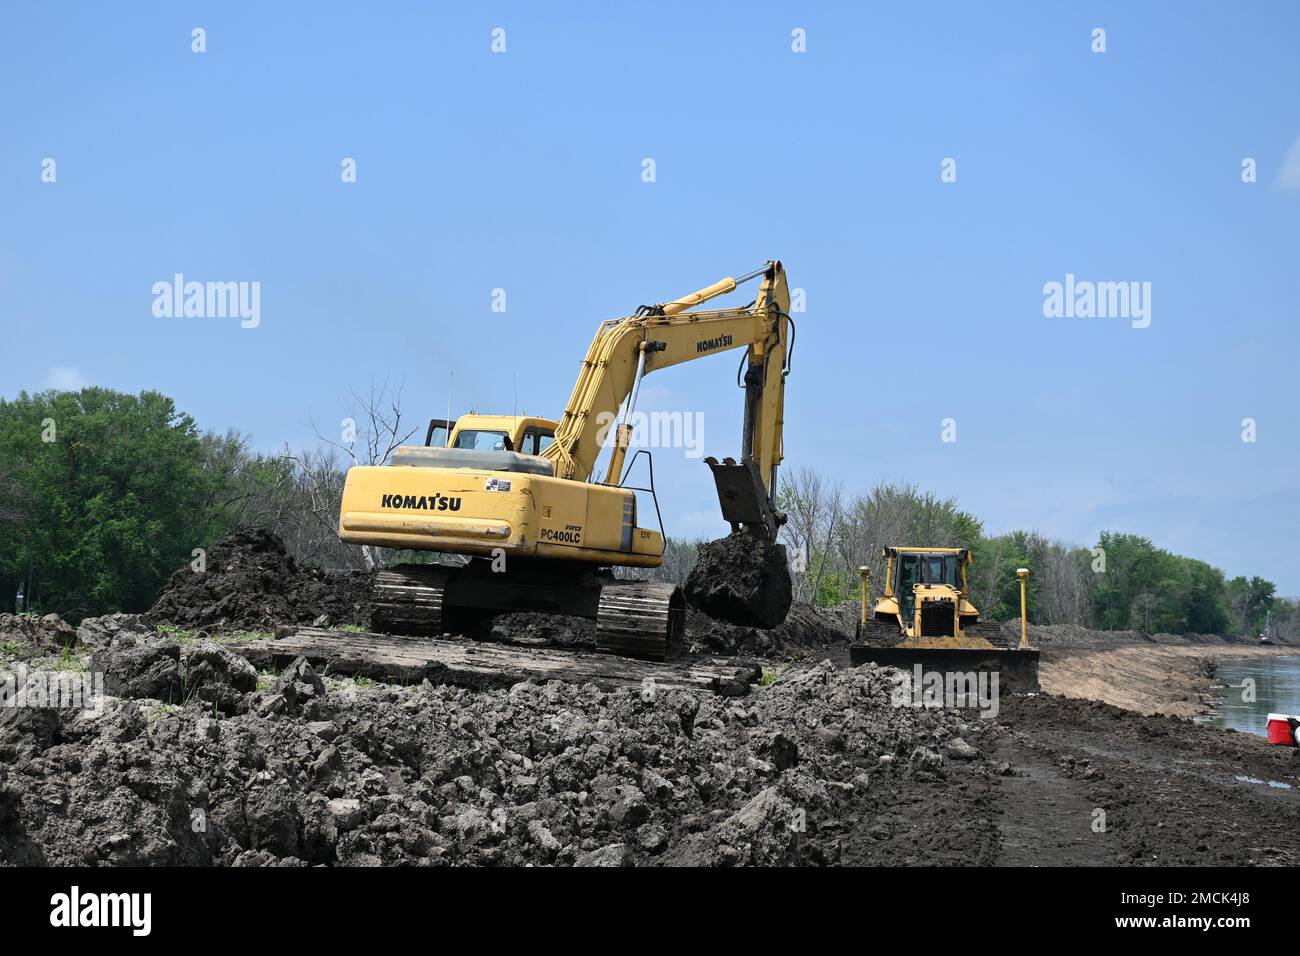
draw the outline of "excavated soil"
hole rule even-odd
[[[100,714],[31,707],[0,707],[0,864],[638,865],[1027,864],[1299,864],[1300,752],[1175,718],[1145,717],[1104,704],[1048,696],[1000,699],[997,713],[908,706],[894,694],[903,674],[871,665],[847,670],[827,662],[786,665],[768,685],[739,700],[704,693],[613,691],[555,681],[485,691],[431,684],[403,687],[329,678],[299,660],[280,674],[256,674],[233,643],[177,642],[127,614],[83,622],[76,637],[109,694]],[[66,659],[41,645],[23,657],[25,666],[57,670]]]
[[[783,545],[743,532],[734,532],[729,536],[702,544],[698,549],[696,562],[689,574],[684,588],[687,603],[716,619],[740,626],[773,629],[784,621],[792,603],[792,590],[786,550]]]
[[[752,657],[759,656],[774,659],[818,659],[847,660],[847,648],[853,638],[852,622],[846,624],[844,614],[799,602],[792,605],[784,622],[772,629],[739,626],[714,619],[698,609],[687,606],[685,652],[692,654]],[[592,648],[596,645],[595,622],[579,618],[545,613],[510,613],[462,621],[464,635],[479,640],[496,641],[522,645]]]
[[[281,673],[258,673],[239,652],[240,629],[365,614],[364,589],[322,588],[331,578],[294,565],[263,535],[242,535],[210,551],[207,579],[174,577],[148,618],[122,614],[85,621],[74,631],[57,618],[0,617],[0,669],[103,680],[100,712],[13,705],[13,684],[0,683],[0,864],[397,865],[829,865],[1166,864],[1289,865],[1300,863],[1300,751],[1173,717],[1146,717],[1105,704],[1052,696],[1002,697],[993,709],[918,707],[896,692],[905,675],[870,665],[850,670],[818,657],[839,657],[852,632],[852,608],[826,611],[795,605],[781,626],[767,629],[723,625],[694,610],[688,624],[692,643],[713,653],[755,655],[768,661],[768,678],[746,698],[638,688],[616,691],[557,681],[483,690],[432,683],[398,686],[336,678],[299,659]],[[499,637],[548,644],[585,641],[583,626],[549,616],[512,614],[488,623]]]
[[[1006,759],[1023,772],[1004,786],[1002,823],[1015,834],[1014,843],[1004,840],[1003,862],[1144,865],[1295,865],[1300,862],[1300,830],[1294,825],[1300,810],[1300,750],[1268,745],[1261,737],[1213,729],[1177,717],[1143,717],[1105,703],[1046,696],[1008,700],[998,720],[1007,730],[992,753],[994,759]]]
[[[144,615],[148,623],[166,623],[185,628],[263,629],[280,624],[310,623],[324,616],[326,624],[364,624],[368,620],[371,578],[367,572],[327,571],[302,566],[286,552],[284,544],[274,533],[258,528],[239,529],[207,549],[204,569],[198,572],[188,565],[175,571],[165,584],[153,608]]]
[[[229,716],[197,698],[172,708],[149,700],[111,698],[99,717],[23,708],[0,715],[0,862],[15,864],[483,864],[487,865],[824,864],[852,862],[990,862],[997,855],[983,760],[945,759],[946,746],[974,754],[1000,729],[953,712],[888,707],[893,674],[870,667],[846,673],[828,664],[788,670],[764,693],[742,700],[685,693],[603,692],[589,685],[521,683],[508,690],[474,691],[447,686],[361,688],[349,682],[324,682],[301,660],[266,690],[249,692]],[[200,655],[209,667],[218,650],[209,644]]]

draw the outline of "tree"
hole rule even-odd
[[[142,610],[151,605],[160,582],[210,537],[219,518],[210,507],[218,478],[205,470],[203,448],[192,418],[177,411],[172,401],[155,391],[129,395],[102,388],[87,388],[77,392],[20,393],[13,401],[0,400],[0,473],[6,477],[0,491],[7,520],[0,522],[0,585],[7,605],[20,587],[25,610],[54,609],[73,619],[118,610]]]
[[[378,385],[372,380],[368,394],[363,395],[353,388],[342,420],[339,440],[330,439],[312,424],[318,439],[325,448],[316,453],[293,457],[286,454],[299,468],[302,487],[307,491],[311,513],[317,522],[333,528],[340,510],[345,472],[338,468],[333,452],[339,452],[353,465],[387,465],[395,450],[409,441],[418,429],[403,421],[400,384],[390,395],[388,384]],[[357,550],[366,569],[373,570],[383,564],[382,549],[363,544]]]

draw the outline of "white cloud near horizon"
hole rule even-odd
[[[89,384],[78,367],[52,367],[49,372],[47,378],[48,387],[62,391],[77,391],[85,387]]]

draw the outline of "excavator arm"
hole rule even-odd
[[[603,322],[590,346],[552,444],[542,454],[555,462],[557,477],[589,482],[608,435],[615,435],[607,483],[617,482],[632,429],[625,423],[634,409],[639,383],[646,373],[743,347],[747,351],[743,381],[745,399],[740,462],[707,460],[714,472],[725,517],[733,523],[773,537],[782,517],[775,509],[776,473],[782,458],[784,388],[790,350],[789,292],[783,266],[775,259],[756,272],[738,279],[728,278],[673,302],[641,307],[634,316]],[[735,288],[744,281],[762,277],[754,303],[742,308],[711,311],[688,311]]]

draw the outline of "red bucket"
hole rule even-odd
[[[1269,743],[1287,746],[1297,746],[1297,727],[1300,727],[1300,718],[1283,714],[1269,714],[1267,723],[1268,739]]]

